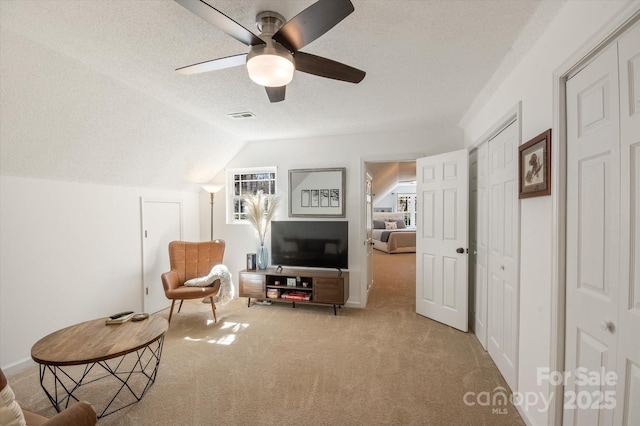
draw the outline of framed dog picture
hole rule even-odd
[[[519,147],[519,199],[547,195],[551,195],[551,129],[549,129]]]

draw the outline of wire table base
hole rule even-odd
[[[127,407],[140,401],[155,381],[161,357],[164,340],[163,336],[136,351],[128,353],[120,357],[79,365],[73,365],[65,366],[40,364],[40,384],[55,409],[59,412],[68,407],[72,401],[90,400],[97,412],[99,418],[106,416]],[[101,407],[101,402],[96,401],[96,394],[107,395],[106,402]],[[86,398],[86,394],[91,394],[92,398]]]

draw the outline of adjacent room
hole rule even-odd
[[[162,424],[289,425],[299,424],[484,425],[640,424],[640,252],[640,136],[640,0],[0,0],[0,424],[45,424],[158,425]]]

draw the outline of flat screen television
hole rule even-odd
[[[271,221],[271,264],[275,266],[287,266],[333,268],[348,269],[348,221]]]

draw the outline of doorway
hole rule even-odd
[[[377,161],[363,161],[364,176],[364,209],[365,213],[363,217],[366,247],[365,252],[365,266],[371,264],[371,268],[366,267],[370,273],[364,290],[363,299],[368,305],[368,295],[375,285],[376,274],[380,277],[381,272],[384,276],[403,276],[409,257],[413,269],[415,265],[415,253],[405,253],[389,254],[373,248],[371,237],[372,220],[375,214],[390,213],[404,215],[404,211],[399,206],[407,207],[407,198],[415,195],[415,159],[401,159],[393,160],[389,159]],[[411,291],[415,291],[415,284]]]
[[[467,194],[468,186],[467,171],[468,153],[466,149],[418,159],[410,164],[415,167],[415,189],[412,188],[412,200],[417,200],[416,228],[394,231],[400,225],[406,227],[406,215],[404,211],[398,212],[398,197],[392,193],[392,203],[378,218],[382,227],[379,241],[374,235],[374,243],[390,257],[410,252],[415,268],[415,312],[467,332],[467,249],[468,233]],[[367,173],[373,176],[373,187],[378,188],[375,176],[388,176],[390,166],[382,162],[363,162],[363,180],[367,179]],[[390,179],[389,191],[396,187],[399,181]],[[378,189],[374,189],[375,198],[382,198]],[[406,208],[408,198],[400,198]],[[375,167],[382,168],[383,173],[376,173]],[[362,226],[366,242],[366,227]],[[367,203],[363,196],[363,205],[366,209]],[[423,174],[418,179],[418,171]],[[362,298],[367,299],[368,293]]]

